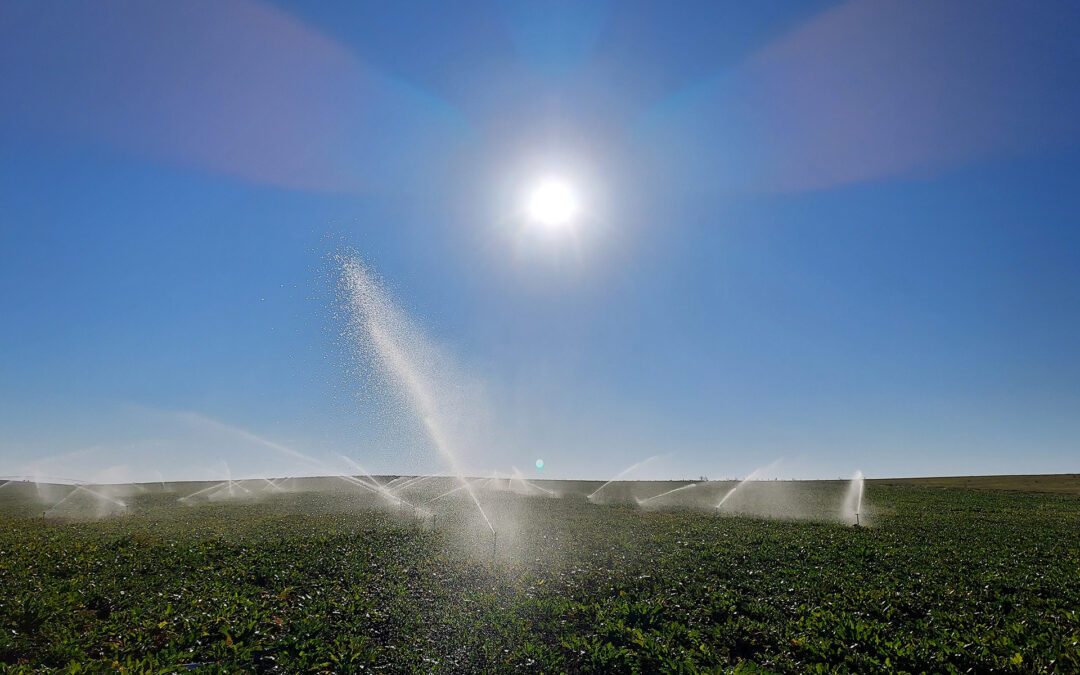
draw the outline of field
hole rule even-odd
[[[1080,474],[1050,474],[1046,475],[1003,475],[981,476],[940,477],[893,479],[880,479],[875,482],[885,485],[903,485],[927,487],[1017,491],[1068,494],[1080,495]]]
[[[496,543],[460,493],[436,503],[449,505],[432,515],[379,504],[379,498],[350,488],[300,485],[293,491],[185,505],[176,499],[202,486],[174,484],[132,490],[127,514],[86,521],[42,513],[31,483],[0,487],[0,669],[6,672],[448,672],[742,673],[865,672],[1080,672],[1080,499],[1073,495],[867,483],[865,498],[870,526],[855,528],[828,516],[846,485],[825,482],[784,485],[790,504],[813,504],[784,519],[751,514],[718,514],[699,507],[727,488],[722,484],[698,486],[694,498],[644,510],[624,499],[627,494],[658,494],[682,483],[617,485],[610,504],[592,504],[583,497],[599,484],[545,484],[562,498],[505,492],[480,495],[499,533]],[[434,480],[412,501],[435,496]]]

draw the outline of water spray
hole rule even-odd
[[[84,485],[76,485],[70,492],[61,499],[46,510],[43,514],[43,519],[48,514],[53,512],[65,502],[72,497],[80,493],[86,493],[96,500],[107,503],[122,510],[127,510],[127,503],[96,491]]]
[[[448,463],[492,532],[494,528],[470,484],[465,478],[447,435],[441,424],[440,415],[443,411],[435,395],[432,375],[423,368],[431,358],[430,352],[419,333],[393,304],[372,275],[357,258],[338,256],[337,260],[342,266],[341,282],[353,314],[351,327],[361,347],[370,346],[384,374],[397,386],[421,421],[435,447]]]
[[[339,475],[338,477],[375,492],[383,496],[402,509],[406,505],[416,508],[412,503],[407,501],[388,489],[390,483],[384,484],[379,484],[370,473],[365,470],[362,466],[347,456],[341,455],[339,456],[357,470],[363,473],[370,481],[370,483],[363,481],[356,477],[343,475]]]
[[[696,487],[698,483],[690,483],[690,484],[681,486],[664,492],[642,500],[638,500],[638,504],[643,506],[649,502],[683,490]]]
[[[761,475],[777,466],[783,459],[778,459],[768,465],[756,468],[744,479],[736,484],[731,490],[729,490],[717,505],[715,509],[720,509],[736,492],[740,488],[749,483],[758,479]]]
[[[630,466],[620,472],[610,480],[606,482],[586,497],[590,502],[603,490],[611,484],[633,471],[658,458],[660,455],[655,455]]]
[[[717,505],[716,508],[720,509],[729,498],[735,493],[738,488],[738,484],[729,490]]]
[[[433,475],[429,475],[425,476],[420,476],[414,477],[394,487],[392,491],[396,493],[400,493],[407,489],[413,489],[419,484],[439,476]],[[389,484],[386,485],[389,489]]]
[[[552,497],[556,496],[556,492],[538,485],[526,479],[521,471],[517,467],[513,467],[513,473],[510,479],[510,485],[512,486],[515,479],[523,489],[532,489]]]
[[[282,487],[280,487],[277,481],[282,479],[273,479],[273,480],[263,477],[261,479],[267,483],[267,487],[263,487],[263,491],[271,490],[275,492],[286,492]]]
[[[864,477],[861,471],[856,471],[852,478],[842,507],[841,518],[849,523],[853,518],[855,527],[861,527],[861,518],[862,502],[864,487]]]
[[[552,497],[556,497],[557,493],[554,491],[536,484],[530,481],[523,479],[523,484],[527,486],[533,488],[542,492]]]
[[[431,504],[446,497],[450,495],[466,489],[467,485],[460,485],[439,495],[427,501],[426,504]],[[487,484],[485,483],[480,485],[479,487],[484,487],[482,486]]]

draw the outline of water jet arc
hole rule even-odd
[[[363,264],[354,257],[337,256],[342,268],[342,279],[353,313],[353,327],[370,341],[386,375],[399,387],[415,413],[419,417],[428,436],[469,495],[490,530],[494,533],[494,528],[470,484],[465,478],[455,453],[450,446],[448,435],[443,428],[439,418],[440,409],[433,394],[431,384],[410,354],[408,346],[419,341],[419,337],[389,299]]]
[[[653,455],[624,469],[587,496],[587,500],[591,501],[603,490],[613,483],[617,481],[631,472],[641,467],[658,458],[660,455]]]
[[[715,508],[719,509],[741,488],[751,482],[756,480],[767,471],[777,466],[783,460],[779,459],[769,464],[755,469],[745,478],[739,482],[732,488],[728,491]]]
[[[690,484],[681,486],[664,492],[642,500],[638,500],[638,505],[644,505],[652,501],[687,489],[696,487],[698,483],[690,483]]]

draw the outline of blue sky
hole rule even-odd
[[[653,454],[644,477],[742,476],[782,458],[777,475],[811,477],[1080,471],[1080,10],[1068,2],[483,3],[206,2],[2,3],[0,13],[0,473],[124,480],[294,473],[313,470],[284,447],[331,465],[343,453],[380,472],[441,470],[418,425],[353,363],[331,298],[329,253],[348,246],[378,270],[393,297],[472,386],[475,436],[461,442],[466,467],[481,474],[530,467],[542,456],[552,477],[606,477]],[[517,217],[531,184],[553,172],[573,183],[585,213],[567,234],[537,233]]]

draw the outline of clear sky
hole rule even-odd
[[[471,471],[529,469],[540,456],[550,477],[606,477],[653,454],[643,477],[733,477],[778,460],[776,475],[818,477],[1080,471],[1080,6],[1073,2],[895,0],[858,2],[281,2],[217,1],[0,2],[0,473],[118,480],[312,472],[344,453],[378,472],[440,470],[414,418],[392,406],[349,357],[328,288],[335,274],[327,254],[349,246],[378,271],[395,300],[468,383],[477,436],[459,449]],[[571,184],[582,211],[569,227],[547,232],[519,217],[532,185],[552,174]],[[309,467],[289,449],[318,459]]]

